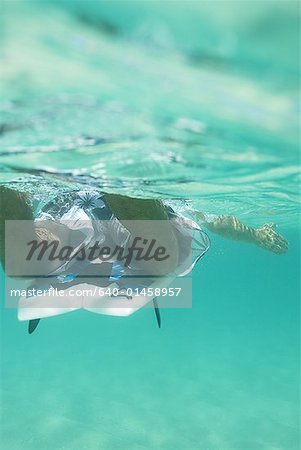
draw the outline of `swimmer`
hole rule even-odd
[[[64,262],[58,258],[39,263],[39,268],[45,277],[51,276],[47,286],[43,285],[43,289],[57,288],[66,289],[79,283],[79,278],[89,276],[89,283],[96,285],[107,286],[117,280],[121,289],[124,275],[132,277],[143,275],[149,277],[147,283],[157,283],[156,277],[175,273],[180,276],[189,273],[197,262],[209,248],[209,240],[206,233],[200,228],[199,223],[212,232],[227,238],[251,243],[277,254],[285,253],[288,248],[287,240],[276,232],[273,225],[267,224],[257,228],[248,227],[233,216],[214,216],[187,208],[187,219],[184,210],[176,211],[171,202],[166,202],[157,200],[132,198],[121,195],[103,193],[90,188],[84,190],[72,189],[63,195],[57,195],[54,188],[53,195],[30,194],[15,187],[0,186],[1,207],[0,212],[0,256],[2,265],[6,271],[4,254],[5,242],[5,220],[28,220],[29,228],[21,234],[16,233],[9,254],[17,273],[24,274],[24,255],[20,254],[20,249],[29,235],[33,234],[39,243],[44,242],[49,243],[58,242],[62,249],[72,243],[76,252],[98,242],[109,247],[113,245],[130,247],[137,237],[148,242],[154,240],[159,248],[163,248],[168,258],[162,258],[161,263],[141,259],[128,267],[111,254],[107,261],[81,261],[74,258]],[[29,334],[34,331],[41,317],[31,317],[29,321]],[[158,326],[162,325],[156,298],[153,300]],[[191,245],[191,239],[194,239],[194,255],[189,257],[187,250]],[[41,280],[37,278],[31,283],[31,287],[40,286]],[[189,216],[194,218],[198,223],[190,220]]]

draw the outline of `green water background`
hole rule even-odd
[[[246,223],[257,226],[267,222],[277,222],[290,244],[289,252],[281,256],[273,255],[255,247],[211,236],[212,246],[193,273],[193,308],[189,310],[163,310],[163,328],[158,331],[152,309],[145,309],[127,319],[96,316],[83,311],[42,321],[35,333],[29,337],[25,324],[16,321],[16,310],[1,309],[1,442],[4,449],[173,450],[294,450],[299,448],[300,372],[299,339],[300,247],[299,230],[300,200],[298,102],[299,76],[299,4],[295,2],[64,2],[27,2],[4,2],[1,32],[1,55],[4,63],[1,73],[1,122],[12,128],[1,135],[1,181],[10,184],[16,179],[22,188],[29,171],[40,169],[68,176],[70,181],[96,185],[101,189],[146,197],[191,199],[193,208],[212,213],[235,214]],[[42,175],[32,183],[32,191],[39,192],[44,179]],[[63,190],[59,181],[55,189],[58,194]]]
[[[147,308],[127,319],[97,316],[86,312],[78,312],[42,321],[37,331],[31,336],[27,334],[26,324],[17,322],[15,311],[4,311],[2,323],[1,388],[2,407],[5,414],[2,420],[2,439],[4,448],[15,449],[180,449],[297,449],[299,420],[299,329],[298,278],[300,267],[297,247],[280,259],[243,244],[229,243],[216,239],[211,250],[194,272],[193,281],[193,308],[185,310],[162,310],[163,325],[161,331],[157,327],[153,311]],[[293,244],[299,243],[295,232],[288,236]]]

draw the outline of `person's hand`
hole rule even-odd
[[[273,224],[265,224],[261,227],[255,230],[256,238],[256,244],[261,247],[277,254],[281,254],[285,253],[288,249],[288,241],[282,236],[275,231],[276,225],[272,223]]]

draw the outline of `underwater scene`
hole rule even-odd
[[[0,16],[0,93],[0,248],[1,312],[0,356],[0,447],[6,450],[294,450],[300,449],[300,2],[287,0],[162,1],[2,0]],[[168,257],[156,271],[145,261],[126,264],[112,255],[106,260],[48,262],[43,278],[23,270],[21,244],[33,230],[39,242],[58,242],[59,249],[73,246],[72,255],[98,241],[128,248],[135,236],[154,238]],[[88,284],[102,288],[127,289],[124,304],[119,310],[110,293],[105,305],[84,298],[78,307],[72,303],[70,289]],[[48,296],[53,289],[66,293],[67,303],[41,305],[37,294],[20,294],[13,306],[8,300],[8,289],[38,287]],[[181,304],[165,307],[164,296],[173,294],[182,285]],[[153,293],[134,309],[128,293]],[[7,238],[12,221],[21,224]],[[27,231],[24,221],[34,226]],[[13,262],[9,271],[8,253]]]

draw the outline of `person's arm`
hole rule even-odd
[[[139,199],[113,194],[105,194],[105,198],[113,213],[130,232],[132,241],[137,237],[150,241],[155,238],[157,247],[164,247],[168,256],[166,260],[158,262],[150,261],[141,261],[141,266],[147,274],[163,275],[171,273],[176,268],[178,261],[178,245],[177,240],[172,228],[166,209],[161,201],[149,199]]]
[[[234,216],[221,215],[209,221],[206,219],[207,215],[201,212],[196,212],[195,216],[202,221],[202,224],[209,230],[226,238],[252,243],[258,246],[277,254],[285,253],[288,249],[288,241],[274,230],[276,224],[266,224],[258,228],[253,228],[244,224]]]

